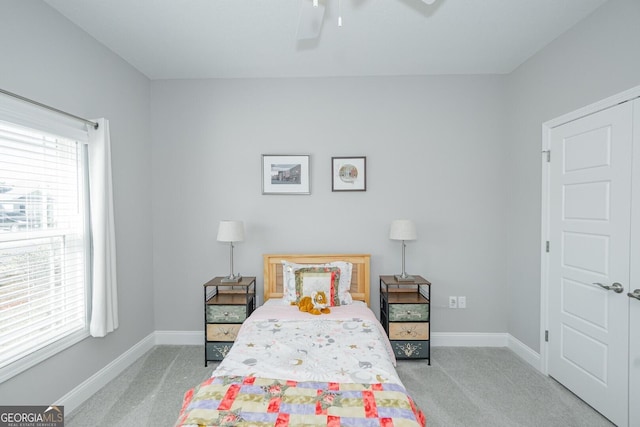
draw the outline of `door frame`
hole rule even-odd
[[[548,289],[549,283],[549,255],[546,251],[546,243],[549,239],[550,198],[550,165],[547,161],[547,154],[550,150],[552,129],[570,122],[601,111],[627,101],[640,97],[640,85],[633,88],[543,123],[542,130],[541,167],[542,171],[541,200],[541,235],[540,248],[541,266],[540,319],[540,370],[544,375],[548,375],[548,344],[545,339],[545,333],[548,329],[549,321],[549,293]],[[632,264],[630,273],[632,279],[640,276],[640,268],[635,272]],[[636,200],[640,197],[640,189],[632,188],[633,195]],[[638,160],[640,150],[634,150],[634,160]],[[640,175],[637,171],[632,171],[634,178]],[[634,140],[638,142],[637,132],[634,132]],[[632,208],[638,205],[640,201],[636,201]],[[550,154],[553,162],[553,153]]]

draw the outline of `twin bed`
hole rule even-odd
[[[384,330],[369,307],[370,281],[370,255],[275,255],[264,255],[264,303],[245,320],[230,351],[213,372],[211,378],[187,392],[176,426],[426,426],[425,416],[406,391],[395,370],[395,359]],[[325,289],[337,305],[331,306],[329,314],[314,315],[300,311],[291,302],[312,290]]]

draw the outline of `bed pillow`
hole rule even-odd
[[[307,296],[313,296],[314,293],[322,291],[326,295],[329,306],[340,306],[340,301],[338,296],[338,292],[340,273],[340,269],[336,267],[308,267],[295,270],[295,281],[296,303],[299,303],[302,297]]]
[[[337,261],[328,264],[337,267],[340,269],[340,279],[339,283],[338,294],[340,301],[341,305],[347,305],[352,303],[353,301],[352,297],[350,293],[352,273],[352,263],[343,261]]]
[[[325,264],[298,264],[282,260],[283,270],[283,302],[286,304],[296,303],[295,273],[298,269],[305,268],[312,268],[335,267],[340,268],[340,276],[338,288],[338,298],[341,305],[347,305],[353,302],[351,294],[349,293],[351,285],[352,269],[352,263],[343,261],[337,261]]]

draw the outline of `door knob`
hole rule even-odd
[[[640,289],[636,289],[631,293],[627,293],[628,297],[633,298],[640,300]]]
[[[623,286],[619,283],[616,282],[609,286],[601,283],[594,283],[592,284],[597,285],[607,290],[612,290],[617,293],[622,293],[624,290]]]

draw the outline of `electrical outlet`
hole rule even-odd
[[[459,296],[458,299],[458,308],[462,308],[460,309],[466,308],[466,296]]]
[[[458,308],[458,300],[456,296],[449,296],[449,308]]]

